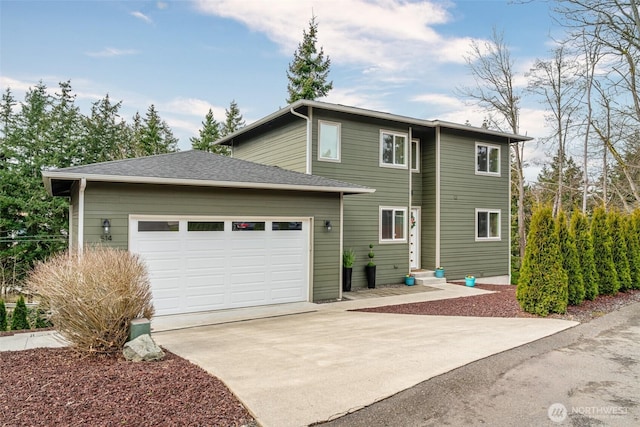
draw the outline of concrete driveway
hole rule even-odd
[[[552,334],[573,326],[578,323],[553,319],[529,319],[428,316],[351,312],[345,310],[356,308],[438,299],[484,292],[455,285],[443,285],[435,292],[317,305],[317,311],[293,315],[153,333],[157,343],[200,366],[226,383],[263,426],[302,426],[335,418],[383,399],[433,377],[474,361]]]

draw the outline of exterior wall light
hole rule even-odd
[[[333,231],[332,230],[332,225],[330,220],[325,220],[325,221],[324,225],[327,232]]]
[[[101,239],[105,241],[109,241],[112,240],[111,231],[111,223],[109,219],[103,219],[101,220],[102,230],[102,234]]]

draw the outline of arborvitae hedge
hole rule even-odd
[[[558,234],[555,229],[551,208],[545,207],[536,209],[532,216],[530,229],[527,240],[527,245],[518,283],[516,295],[518,301],[523,310],[543,316],[553,313],[565,313],[568,301],[568,279],[562,263]]]
[[[594,210],[591,226],[591,232],[594,251],[594,256],[598,278],[598,286],[599,294],[608,295],[615,295],[618,291],[620,286],[613,258],[613,240],[609,231],[607,221],[607,215],[603,207],[599,207]]]
[[[4,300],[0,299],[0,331],[6,331],[7,329],[7,313],[5,304]]]
[[[558,235],[563,266],[568,278],[568,305],[578,305],[583,302],[585,295],[585,291],[581,267],[574,238],[569,231],[567,215],[561,210],[556,219],[556,231]]]
[[[619,290],[624,292],[631,289],[632,283],[628,258],[628,248],[624,230],[624,219],[618,211],[610,211],[607,216],[607,221],[610,233],[613,241],[612,252],[613,260],[619,282]]]
[[[30,329],[30,326],[28,322],[28,312],[25,301],[23,296],[20,296],[17,302],[14,310],[12,315],[11,328],[13,330],[19,330]]]
[[[574,210],[571,219],[571,225],[570,230],[576,245],[579,262],[581,268],[585,293],[585,299],[592,300],[596,298],[598,294],[598,277],[594,257],[594,250],[588,221],[586,216],[580,210]]]
[[[640,289],[640,209],[637,209],[633,214],[626,217],[625,227],[628,249],[628,257],[632,282],[632,289]]]

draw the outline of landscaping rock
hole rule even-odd
[[[146,334],[138,337],[133,340],[126,343],[123,350],[123,354],[126,360],[137,362],[142,361],[153,361],[162,360],[165,355],[161,348],[154,342],[150,335]]]

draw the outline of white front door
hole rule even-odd
[[[412,208],[411,210],[410,225],[409,223],[410,233],[409,243],[410,255],[410,269],[420,269],[420,208]]]

